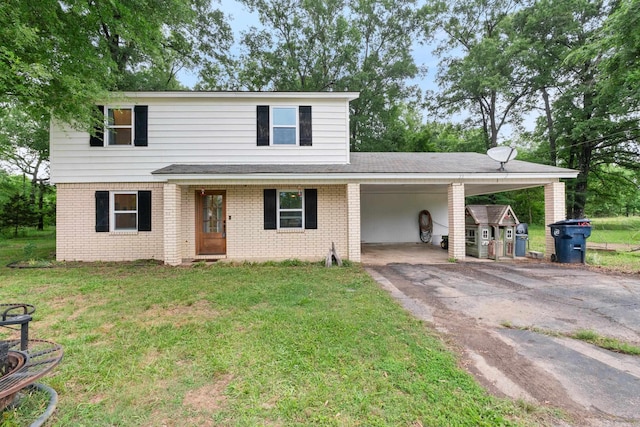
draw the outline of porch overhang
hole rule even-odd
[[[508,163],[503,170],[499,170],[499,165],[484,154],[472,153],[352,153],[350,164],[209,164],[171,165],[152,172],[154,179],[172,185],[210,186],[215,185],[289,185],[294,182],[300,185],[345,185],[349,194],[349,233],[354,233],[349,248],[350,253],[354,260],[359,260],[360,194],[405,193],[446,195],[448,203],[449,258],[465,259],[464,224],[464,200],[466,196],[489,194],[545,186],[545,207],[547,223],[561,219],[564,211],[564,184],[559,180],[576,178],[579,171],[515,160]]]

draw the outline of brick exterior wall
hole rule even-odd
[[[545,256],[548,260],[555,251],[555,242],[553,237],[550,232],[550,228],[546,226],[555,222],[566,219],[565,185],[563,182],[555,182],[545,185],[544,189],[545,205]]]
[[[449,219],[448,256],[453,259],[460,260],[464,260],[466,255],[465,232],[465,191],[463,183],[451,183],[448,188],[448,215]]]
[[[206,185],[181,187],[181,248],[182,258],[188,259],[209,258],[219,258],[236,261],[258,261],[291,259],[312,260],[323,260],[334,241],[339,255],[346,259],[351,255],[348,250],[349,238],[347,198],[345,185],[320,185],[306,184],[300,188],[316,188],[318,192],[318,209],[317,214],[318,228],[314,230],[264,230],[263,193],[264,188],[291,189],[298,189],[298,183],[282,183],[275,185],[262,186],[248,185],[212,186]],[[226,194],[226,216],[227,250],[226,256],[196,256],[195,211],[197,194],[202,190],[224,190]],[[359,215],[358,217],[358,256],[359,254]]]
[[[140,259],[164,259],[163,242],[164,237],[163,210],[163,185],[152,183],[110,183],[108,184],[57,184],[57,195],[56,259],[62,261],[120,261]],[[152,232],[95,232],[96,212],[95,191],[139,191],[142,190],[152,190]]]
[[[139,259],[159,259],[173,265],[181,263],[185,259],[201,258],[196,256],[195,211],[196,194],[201,189],[226,191],[227,237],[227,254],[219,259],[259,261],[291,259],[314,260],[324,259],[333,241],[339,254],[344,260],[352,256],[358,261],[360,249],[359,185],[323,185],[304,184],[303,188],[316,188],[318,192],[317,230],[263,230],[263,188],[298,189],[298,184],[287,184],[263,186],[182,186],[158,183],[144,184],[122,183],[118,184],[58,184],[57,239],[57,259],[63,261],[123,261]],[[95,232],[95,192],[100,190],[113,191],[152,190],[152,232]],[[358,248],[349,248],[349,241]],[[347,187],[350,195],[348,204]]]

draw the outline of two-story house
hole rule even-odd
[[[449,257],[460,259],[465,257],[465,196],[539,186],[545,186],[547,224],[565,218],[564,184],[559,179],[576,177],[577,171],[512,160],[503,172],[487,155],[472,153],[351,153],[349,147],[349,102],[359,95],[351,92],[139,92],[122,94],[117,100],[97,106],[104,115],[104,124],[91,135],[53,121],[51,131],[51,177],[57,188],[57,260],[106,261],[157,259],[172,265],[195,259],[259,260],[299,259],[322,260],[333,242],[341,257],[360,262],[361,243],[419,242],[416,217],[423,208],[430,211],[434,220],[434,244],[438,244],[440,236],[449,235]],[[553,253],[553,238],[548,237],[547,254]]]

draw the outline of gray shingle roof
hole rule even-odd
[[[201,175],[254,174],[333,174],[413,174],[478,173],[504,173],[497,171],[500,165],[484,154],[474,153],[407,153],[386,152],[382,153],[351,153],[351,164],[312,165],[288,164],[206,164],[198,165],[174,164],[152,172],[157,175]],[[575,172],[567,169],[516,160],[512,160],[505,167],[505,173],[520,173],[565,174]]]
[[[517,222],[517,218],[509,205],[467,205],[466,208],[477,224],[502,225],[505,219],[505,214],[509,213],[513,219],[513,222]]]

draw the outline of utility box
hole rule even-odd
[[[562,263],[585,263],[586,251],[586,239],[591,235],[591,225],[589,219],[568,219],[570,220],[559,221],[549,225],[555,244],[555,254],[551,256],[551,261]]]
[[[516,234],[515,236],[516,240],[515,253],[516,257],[522,257],[526,256],[527,243],[528,239],[528,223],[520,223],[516,225]]]

